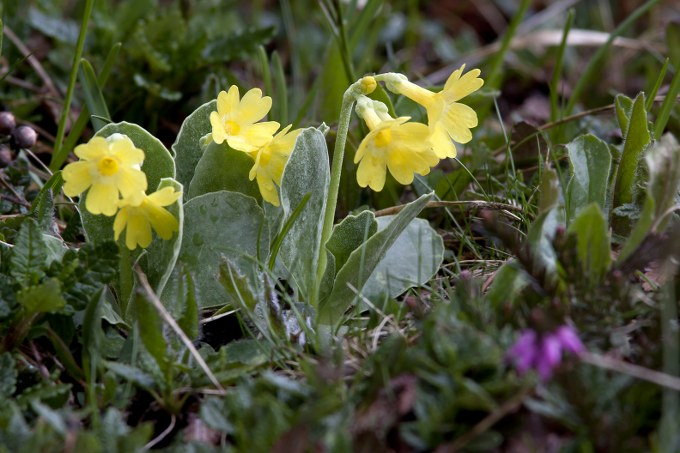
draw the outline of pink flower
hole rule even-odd
[[[554,371],[561,363],[563,351],[578,355],[585,349],[574,328],[567,325],[563,325],[553,332],[540,335],[533,330],[524,330],[514,345],[508,350],[507,358],[512,362],[519,373],[523,374],[531,369],[535,370],[544,381],[550,379]]]

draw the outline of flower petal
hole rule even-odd
[[[75,147],[74,152],[76,156],[83,160],[93,160],[98,158],[103,155],[108,153],[108,144],[105,138],[97,136],[94,136],[88,143],[79,145]]]
[[[133,169],[129,167],[122,167],[116,176],[116,184],[121,193],[124,198],[131,197],[139,193],[144,193],[147,188],[147,181],[145,173],[140,170]]]
[[[113,226],[114,232],[114,239],[117,241],[120,235],[125,228],[128,220],[129,208],[121,208],[118,212],[115,218]]]
[[[270,110],[272,105],[272,99],[268,96],[262,97],[262,91],[258,88],[253,88],[244,95],[238,107],[238,121],[243,124],[252,124],[264,118]]]
[[[126,236],[126,245],[130,250],[134,250],[139,244],[143,249],[149,246],[152,239],[150,222],[138,211],[133,214],[129,215]]]
[[[214,111],[210,115],[210,121],[212,128],[212,138],[216,144],[221,144],[227,139],[228,135],[226,132],[223,122],[219,113]]]
[[[275,206],[280,206],[279,197],[275,184],[273,180],[265,174],[258,172],[257,177],[257,181],[258,187],[262,196],[264,200],[270,203]]]
[[[482,72],[478,69],[474,69],[461,76],[461,75],[465,65],[453,72],[447,81],[441,93],[448,103],[457,101],[473,92],[479,90],[484,84],[484,80],[478,77]]]
[[[174,203],[178,200],[181,195],[181,191],[177,191],[172,187],[165,187],[147,196],[147,202],[152,203],[159,206],[168,206]]]
[[[239,100],[240,96],[238,87],[236,85],[232,85],[228,92],[222,91],[218,94],[217,101],[217,109],[219,116],[230,115],[235,114],[238,108],[239,104]]]
[[[124,137],[109,144],[109,147],[111,154],[118,158],[122,165],[127,166],[140,165],[144,162],[145,155],[144,151],[135,147],[134,143],[126,136],[122,136]]]
[[[93,214],[103,214],[107,216],[111,216],[115,214],[117,210],[118,195],[118,191],[115,185],[95,182],[88,191],[86,199],[86,209]]]
[[[147,203],[144,208],[148,219],[153,229],[157,232],[158,236],[165,240],[172,238],[174,232],[177,232],[179,228],[177,219],[169,212],[165,209],[151,203]]]
[[[62,171],[62,175],[65,182],[63,188],[65,194],[70,197],[78,196],[88,188],[92,184],[91,169],[91,163],[86,161],[79,161],[68,164]]]
[[[378,192],[382,190],[384,186],[386,177],[386,167],[384,159],[377,158],[372,153],[368,153],[362,158],[357,170],[357,182],[361,187],[365,187],[369,186],[372,190]]]

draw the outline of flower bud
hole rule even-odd
[[[13,141],[17,148],[29,149],[35,145],[37,140],[37,134],[35,130],[31,127],[22,125],[16,128],[12,131],[12,135]]]
[[[366,76],[361,79],[360,80],[361,89],[363,94],[369,94],[373,92],[376,88],[377,87],[377,83],[374,77],[372,76]]]
[[[16,125],[16,121],[14,115],[10,112],[6,111],[2,111],[0,114],[0,134],[9,134],[14,129]]]

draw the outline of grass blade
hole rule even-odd
[[[86,59],[82,59],[79,71],[84,98],[87,108],[91,114],[90,116],[93,128],[95,132],[103,127],[110,122],[110,115],[96,77],[93,67]],[[105,117],[108,121],[101,119]]]
[[[83,51],[85,38],[89,21],[95,0],[85,0],[85,5],[73,61],[70,73],[68,86],[61,113],[50,166],[50,170],[56,171],[65,160],[68,153],[68,148],[63,148],[63,142],[65,134],[66,123],[69,115],[72,100],[80,62]]]
[[[600,63],[611,46],[615,38],[622,34],[622,33],[653,6],[660,0],[649,0],[636,10],[614,30],[612,31],[604,45],[600,46],[589,62],[575,86],[570,97],[564,113],[567,115],[571,113],[576,103],[585,89],[588,82],[589,82],[596,71],[601,70]]]

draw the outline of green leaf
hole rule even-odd
[[[241,274],[230,261],[226,260],[220,267],[220,281],[236,307],[247,309],[249,312],[253,312],[260,299],[261,294],[255,294],[245,275]]]
[[[3,352],[0,356],[0,401],[10,398],[14,393],[16,389],[16,383],[18,374],[16,369],[14,360],[11,353],[7,352]]]
[[[180,252],[184,222],[183,200],[181,195],[177,202],[164,208],[178,220],[179,230],[169,240],[165,240],[156,235],[147,249],[142,262],[142,267],[148,278],[149,283],[157,294],[161,294],[164,287],[170,277]],[[183,187],[178,182],[170,178],[163,178],[158,186],[158,190],[168,187],[173,187],[176,191],[183,192]]]
[[[206,307],[223,305],[230,300],[225,298],[224,290],[217,279],[219,268],[225,258],[232,261],[238,270],[249,277],[254,277],[259,262],[268,255],[269,242],[262,210],[253,198],[236,192],[221,191],[202,195],[188,201],[184,206],[185,219],[181,250],[178,260],[194,276],[200,307]],[[168,297],[173,297],[168,291]]]
[[[207,193],[224,190],[242,193],[261,201],[261,196],[256,182],[249,180],[249,172],[255,161],[246,153],[232,149],[226,143],[218,144],[211,142],[207,146],[197,165],[188,190],[188,199]]]
[[[115,374],[145,389],[151,389],[154,385],[155,381],[150,375],[135,367],[120,362],[107,361],[103,362],[106,368]]]
[[[658,221],[657,231],[662,232],[670,218],[667,214],[668,209],[672,207],[675,202],[680,184],[680,146],[672,135],[666,134],[650,148],[646,158],[649,174],[648,189],[642,211],[636,223],[626,241],[617,260],[618,262],[622,262],[634,252],[642,243],[654,224]]]
[[[529,227],[527,234],[527,241],[533,254],[538,261],[548,273],[554,272],[556,268],[556,254],[552,244],[557,227],[563,223],[563,221],[560,209],[554,208],[538,215]]]
[[[16,241],[12,250],[10,265],[10,274],[15,278],[25,284],[37,283],[44,274],[43,268],[47,257],[47,247],[44,240],[43,235],[35,221],[29,218],[24,221],[21,225]]]
[[[635,185],[640,160],[644,151],[650,142],[651,138],[648,128],[647,115],[645,108],[645,103],[644,94],[640,93],[635,99],[631,114],[629,126],[625,135],[625,141],[620,163],[618,168],[617,179],[614,194],[614,201],[613,206],[616,207],[634,200],[636,189]]]
[[[135,305],[135,311],[138,331],[145,348],[154,359],[160,369],[166,374],[171,363],[168,357],[165,337],[163,334],[163,323],[157,311],[151,302],[148,301],[144,292],[140,290],[136,292]]]
[[[525,274],[521,267],[513,260],[502,265],[497,271],[485,297],[494,308],[500,308],[505,303],[513,301],[515,296],[528,284]]]
[[[557,206],[560,196],[560,190],[559,179],[556,171],[550,168],[546,168],[541,176],[539,187],[539,213],[544,213],[553,209]]]
[[[351,253],[378,231],[378,223],[373,213],[367,210],[362,212],[357,215],[349,215],[338,224],[334,226],[331,236],[325,247],[333,254],[336,269],[341,268],[347,261]]]
[[[27,287],[21,290],[17,294],[17,301],[24,307],[27,312],[32,314],[37,313],[55,313],[65,306],[66,302],[61,294],[61,283],[55,278],[50,278],[37,285]]]
[[[212,40],[203,48],[202,57],[211,62],[230,62],[236,59],[243,58],[252,55],[256,52],[258,45],[265,44],[269,42],[275,35],[276,31],[275,27],[269,26],[257,28],[236,32],[225,30],[222,35]]]
[[[568,233],[576,235],[577,239],[577,255],[590,282],[594,284],[600,283],[603,277],[608,270],[611,262],[610,241],[608,231],[607,221],[602,211],[597,203],[592,203],[581,211],[569,227]]]
[[[654,224],[656,205],[654,198],[648,193],[645,199],[645,203],[638,219],[630,234],[626,240],[617,259],[617,263],[622,263],[627,258],[641,245]]]
[[[615,110],[618,122],[622,135],[625,134],[628,129],[630,119],[633,107],[633,100],[627,96],[621,94],[617,94],[615,98]]]
[[[48,276],[58,278],[62,285],[64,297],[69,305],[73,306],[77,310],[83,309],[90,300],[103,288],[116,277],[118,265],[118,246],[111,241],[97,244],[87,242],[78,250],[67,250],[61,262],[54,262],[48,271]]]
[[[199,334],[199,314],[195,282],[193,276],[180,263],[173,271],[172,277],[167,283],[173,287],[167,289],[163,295],[163,301],[167,309],[176,320],[179,325],[189,338],[196,339]]]
[[[430,226],[428,221],[416,218],[412,220],[399,236],[376,267],[374,271],[362,290],[362,295],[371,300],[375,300],[384,293],[390,297],[397,297],[409,288],[424,285],[436,274],[443,260],[444,247],[442,237]],[[384,230],[394,220],[395,216],[377,217],[378,231]]]
[[[289,272],[293,281],[304,298],[313,288],[320,248],[324,213],[327,199],[330,176],[327,147],[324,135],[317,128],[307,128],[302,131],[298,137],[293,151],[283,173],[281,187],[281,205],[286,219],[290,217],[307,195],[311,194],[305,205],[283,240],[279,254],[281,261]]]
[[[177,167],[177,180],[184,186],[188,188],[192,179],[197,165],[203,153],[200,143],[200,139],[212,131],[209,118],[211,112],[216,110],[216,100],[213,100],[200,106],[185,119],[182,125],[175,141],[171,148]]]
[[[343,267],[338,271],[332,291],[328,298],[321,302],[319,309],[319,321],[324,324],[336,325],[342,320],[342,316],[349,307],[353,305],[356,298],[356,293],[361,291],[371,275],[402,232],[407,228],[411,221],[422,211],[434,194],[427,194],[406,205],[392,220],[387,227],[372,236],[351,254]]]
[[[567,187],[568,201],[568,219],[572,220],[580,210],[591,203],[597,203],[602,211],[606,213],[606,197],[612,158],[608,145],[593,135],[589,134],[578,137],[566,145],[572,169],[572,177]]]
[[[83,369],[88,381],[92,386],[94,376],[91,376],[91,370],[96,370],[100,359],[100,348],[102,333],[102,328],[101,324],[102,316],[102,305],[104,304],[105,294],[104,288],[103,288],[89,300],[84,313],[82,325],[83,366]]]
[[[649,172],[648,190],[655,201],[655,217],[660,218],[667,210],[673,206],[678,195],[678,191],[680,184],[680,146],[672,134],[669,133],[664,136],[650,148],[645,158]],[[658,228],[663,229],[665,222]]]
[[[57,171],[47,180],[32,203],[31,208],[31,215],[36,219],[42,231],[50,232],[54,221],[54,203],[53,194],[59,192],[63,183],[63,179],[61,175],[61,171]]]
[[[94,130],[98,131],[109,123],[104,119],[110,119],[110,114],[93,68],[89,61],[83,58],[81,61],[79,69],[79,78],[85,102],[90,114],[91,122]]]

